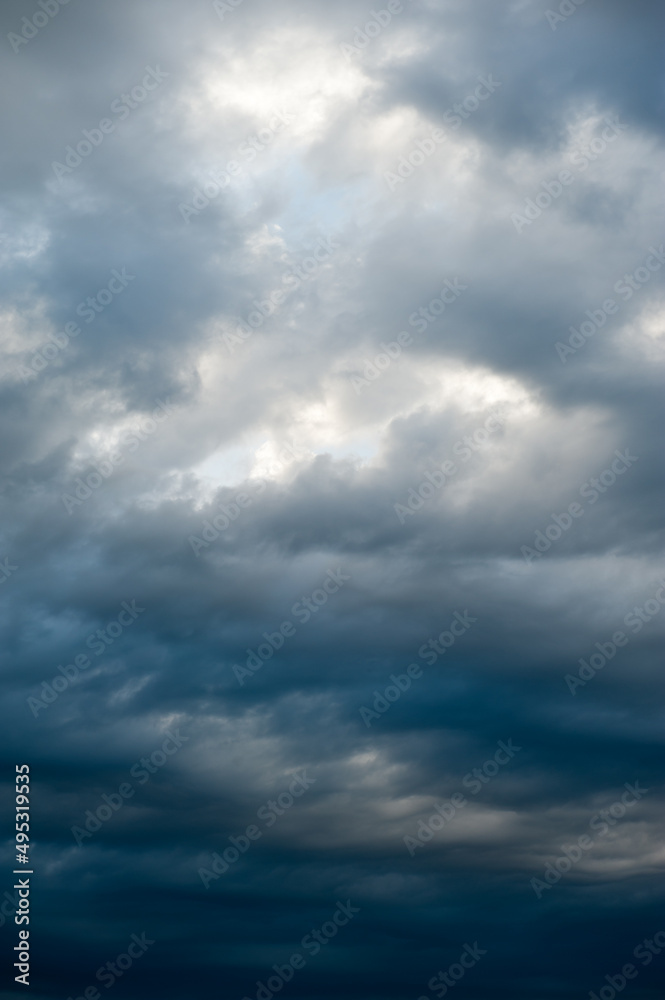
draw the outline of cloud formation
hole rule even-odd
[[[260,996],[260,990],[316,999],[438,996],[464,954],[475,956],[459,987],[472,999],[557,1000],[601,990],[662,927],[662,670],[662,548],[663,190],[662,5],[646,0],[548,4],[546,0],[394,0],[378,7],[259,0],[4,3],[3,207],[0,211],[0,305],[3,327],[1,520],[4,757],[11,813],[14,764],[31,764],[34,855],[32,993],[39,1000],[113,987],[128,997]],[[648,947],[635,958],[634,1000],[655,999],[665,957]],[[16,942],[10,874],[0,916],[7,954]],[[105,969],[137,939],[147,944],[121,977]],[[312,785],[295,797],[303,773]]]

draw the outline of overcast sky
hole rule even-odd
[[[13,765],[29,762],[32,782],[32,1000],[114,997],[349,1000],[564,1000],[609,995],[630,963],[629,1000],[657,1000],[665,958],[641,943],[663,932],[663,450],[665,99],[662,70],[663,5],[650,0],[391,0],[390,4],[313,0],[5,0],[2,10],[1,405],[2,748],[7,827],[3,850],[3,1000],[25,988],[13,982]],[[135,936],[142,942],[122,977],[107,970]]]

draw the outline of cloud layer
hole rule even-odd
[[[632,961],[634,1000],[655,1000],[664,957],[638,948],[662,929],[662,650],[665,567],[662,557],[663,190],[662,6],[648,0],[567,3],[416,0],[373,8],[355,3],[178,2],[26,4],[8,0],[3,7],[4,206],[0,213],[2,368],[3,748],[11,811],[14,763],[31,764],[34,855],[32,994],[41,1000],[113,987],[127,997],[254,996],[297,953],[305,963],[273,992],[304,998],[431,998],[452,987],[465,944],[483,950],[457,989],[472,1000],[559,1000],[599,990]],[[153,941],[112,984],[95,974],[129,947],[132,933]],[[10,874],[0,930],[9,954],[15,938]]]

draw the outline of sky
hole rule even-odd
[[[643,0],[392,0],[388,3],[244,0],[6,0],[2,8],[0,274],[2,440],[0,546],[3,838],[1,1000],[29,991],[31,998],[295,1000],[614,1000],[657,1000],[665,973],[663,738],[663,447],[665,108],[662,3]],[[16,974],[15,769],[29,765],[29,987]]]

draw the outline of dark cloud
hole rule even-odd
[[[307,960],[282,989],[293,997],[411,998],[440,995],[431,983],[471,946],[484,952],[458,985],[468,998],[547,1000],[597,992],[630,961],[640,973],[630,987],[636,1000],[656,998],[662,955],[646,965],[639,946],[662,929],[661,657],[663,626],[661,386],[663,294],[662,6],[587,0],[559,21],[543,1],[404,3],[378,31],[372,6],[350,3],[69,3],[48,16],[12,0],[3,6],[3,207],[0,218],[3,350],[0,564],[4,645],[4,802],[12,815],[14,764],[31,763],[34,881],[31,902],[32,994],[38,1000],[81,996],[137,935],[153,941],[112,988],[128,997],[183,997],[198,992],[250,998],[298,952]],[[318,951],[302,942],[332,920],[340,903],[360,910]],[[0,930],[9,954],[14,942],[10,839]],[[298,774],[311,780],[301,797],[289,792]]]

